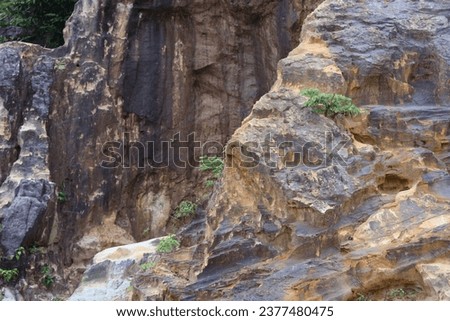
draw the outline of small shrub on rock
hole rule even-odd
[[[338,94],[330,94],[321,92],[317,89],[304,89],[300,94],[309,98],[309,99],[304,106],[312,108],[315,113],[323,114],[327,117],[334,118],[336,115],[341,114],[348,116],[355,116],[361,113],[360,109],[352,103],[352,99],[348,97]]]

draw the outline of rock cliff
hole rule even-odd
[[[66,46],[52,51],[21,43],[1,45],[0,59],[5,67],[0,76],[0,153],[0,192],[1,244],[4,255],[13,255],[18,247],[36,243],[49,248],[48,257],[59,274],[57,291],[66,295],[72,291],[78,276],[91,262],[71,300],[142,299],[187,300],[268,300],[449,299],[450,199],[450,105],[449,4],[436,1],[397,0],[368,2],[332,0],[320,1],[197,1],[81,0],[66,28]],[[195,161],[197,153],[166,154],[164,142],[200,153],[195,142],[225,145],[225,171],[212,190],[204,186],[204,175],[194,166],[156,166],[156,159]],[[359,117],[328,119],[307,108],[299,90],[310,87],[351,96],[364,112]],[[175,232],[182,246],[171,254],[157,253],[158,239],[135,243]],[[195,217],[183,221],[173,219],[174,208],[184,199],[195,200],[198,205]],[[150,151],[138,142],[156,142]]]

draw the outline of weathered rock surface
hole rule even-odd
[[[278,80],[266,96],[277,74],[276,62],[297,44],[296,37],[304,17],[319,1],[155,1],[81,0],[66,30],[67,45],[50,53],[32,45],[12,44],[0,46],[0,60],[9,66],[0,77],[1,163],[0,216],[7,224],[10,235],[19,222],[31,218],[53,227],[28,232],[16,239],[2,235],[2,245],[10,255],[16,245],[40,237],[59,246],[58,261],[79,272],[95,253],[109,246],[120,246],[98,253],[71,300],[348,300],[361,295],[376,299],[379,292],[408,288],[415,290],[408,299],[448,299],[448,258],[450,250],[450,177],[448,172],[449,68],[449,4],[435,1],[396,0],[385,2],[326,0],[306,20],[298,47],[278,64]],[[210,196],[201,180],[202,176],[193,168],[144,166],[147,161],[187,155],[167,155],[161,146],[150,152],[134,142],[183,142],[192,131],[200,141],[228,142],[226,153],[227,168]],[[156,240],[130,245],[125,244],[166,234],[173,209],[185,197],[208,202],[185,227],[180,228],[181,250],[159,257],[155,268],[142,272],[139,265],[155,257]],[[306,109],[298,90],[308,87],[348,94],[361,104],[370,104],[361,117],[333,121]],[[54,220],[50,213],[55,186],[68,198],[57,206]],[[114,154],[106,142],[123,140]],[[26,204],[37,205],[24,215],[20,209]],[[195,145],[191,139],[184,144],[193,149]]]
[[[156,254],[156,248],[160,239],[154,239],[152,240],[108,249],[97,254],[93,259],[92,264],[86,272],[80,285],[70,298],[70,300],[77,301],[122,300],[131,300],[133,296],[133,290],[131,283],[133,272],[139,271],[138,263],[145,258]],[[134,271],[131,270],[134,266]]]
[[[178,132],[182,142],[191,132],[199,142],[213,141],[223,145],[248,113],[255,101],[269,89],[276,77],[276,63],[297,45],[303,19],[322,1],[318,0],[249,1],[245,3],[230,1],[154,1],[80,0],[65,30],[66,45],[52,51],[20,43],[2,45],[0,58],[4,67],[0,76],[0,184],[0,207],[9,205],[21,179],[42,179],[54,182],[63,198],[56,210],[46,214],[47,222],[52,222],[51,242],[56,244],[65,265],[83,265],[97,252],[107,247],[121,245],[166,234],[171,213],[182,199],[193,196],[193,188],[199,185],[199,174],[191,166],[155,168],[148,160],[172,158],[159,144],[172,141]],[[123,151],[115,164],[100,166],[111,159],[106,142],[122,141]],[[132,149],[134,142],[155,142],[155,150],[137,151]],[[108,237],[102,232],[111,228],[115,237]]]
[[[388,149],[398,147],[423,147],[435,153],[438,158],[449,166],[450,164],[450,107],[430,106],[406,106],[402,107],[371,106],[365,108],[366,112],[360,120],[354,121],[346,121],[346,125],[352,132],[356,140],[365,143],[374,144],[383,149]]]
[[[54,196],[55,186],[50,180],[50,174],[48,161],[49,149],[47,132],[45,128],[51,102],[50,93],[54,60],[49,57],[38,55],[44,51],[37,46],[22,44],[0,46],[0,58],[3,68],[0,78],[0,113],[1,117],[0,134],[0,153],[2,157],[0,161],[0,219],[3,228],[0,232],[1,251],[6,255],[11,255],[22,245],[26,246],[39,241],[47,242],[50,234],[54,208]]]
[[[448,87],[450,61],[450,53],[448,47],[450,26],[448,21],[450,6],[449,2],[395,0],[387,2],[377,1],[368,2],[344,1],[327,1],[309,17],[302,33],[302,44],[292,52],[289,58],[281,62],[280,70],[282,76],[280,80],[284,85],[295,86],[303,88],[315,84],[321,85],[324,90],[340,91],[353,97],[360,104],[383,104],[388,105],[411,102],[417,105],[450,105],[450,99]],[[328,78],[332,84],[327,84]]]
[[[185,197],[193,197],[193,188],[200,187],[198,173],[189,166],[177,166],[171,163],[169,167],[151,168],[155,161],[174,159],[166,151],[163,142],[169,143],[178,132],[183,142],[188,135],[195,132],[195,139],[200,142],[213,141],[224,144],[248,113],[255,101],[269,89],[275,79],[277,61],[296,46],[303,19],[320,1],[252,1],[244,3],[232,1],[108,1],[97,1],[79,1],[66,30],[67,46],[60,51],[59,67],[54,76],[53,96],[58,97],[52,107],[49,125],[50,138],[50,154],[59,156],[50,158],[51,173],[59,187],[64,185],[69,198],[61,209],[62,239],[64,249],[71,248],[73,240],[89,235],[92,226],[111,221],[137,241],[166,234],[171,212]],[[104,144],[110,141],[123,142],[124,152],[113,168],[101,167],[102,162],[111,160]],[[145,143],[149,141],[155,142],[155,150],[128,151],[133,142]],[[65,260],[67,265],[72,262],[70,249]]]
[[[386,294],[385,299],[398,299],[398,293],[407,293],[403,289],[413,289],[408,299],[447,299],[448,285],[446,281],[450,239],[450,221],[449,174],[441,156],[448,151],[448,108],[429,105],[448,104],[448,20],[448,5],[440,3],[402,0],[379,3],[329,1],[323,3],[307,20],[299,47],[279,63],[279,79],[273,89],[254,106],[252,113],[230,139],[227,150],[228,167],[208,206],[204,240],[197,246],[185,241],[190,260],[178,262],[178,267],[189,262],[193,271],[182,284],[175,268],[172,277],[157,281],[167,287],[166,294],[158,298],[199,300],[224,299],[267,300],[345,300],[359,297],[378,298],[378,293],[397,293],[397,298]],[[368,107],[360,118],[338,119],[337,124],[304,108],[298,88],[317,87],[327,91],[347,93],[361,103],[388,104],[411,102],[421,106],[389,107]],[[159,274],[155,272],[152,278],[136,277],[135,282],[153,289]],[[187,226],[183,237],[188,240],[195,237],[191,226]]]

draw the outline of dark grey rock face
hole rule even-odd
[[[54,63],[53,58],[39,55],[46,53],[40,46],[15,43],[0,46],[0,59],[3,67],[0,77],[0,153],[2,157],[0,161],[0,218],[2,226],[0,233],[0,244],[2,251],[5,255],[13,255],[17,248],[41,241],[45,244],[50,234],[50,223],[53,217],[53,211],[55,186],[50,181],[50,174],[48,166],[49,151],[46,127],[51,102],[50,93]]]
[[[3,210],[3,215],[1,237],[0,241],[6,255],[13,255],[20,246],[30,246],[34,242],[39,240],[44,230],[49,228],[48,223],[48,217],[46,217],[48,205],[54,194],[54,186],[47,181],[43,180],[22,180],[17,189],[16,194],[10,206]]]

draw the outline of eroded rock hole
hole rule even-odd
[[[408,180],[395,174],[387,174],[385,177],[384,182],[378,186],[380,190],[381,191],[387,193],[396,193],[410,189],[410,184]]]

